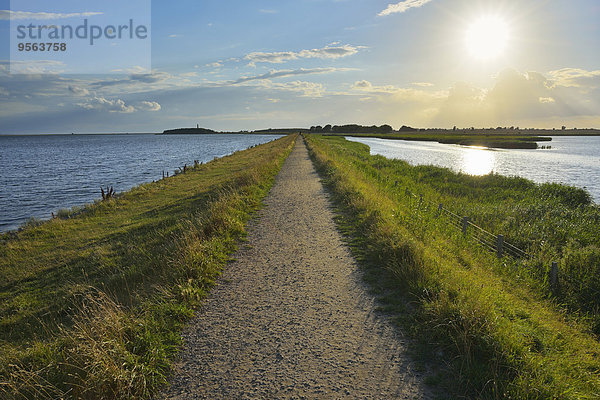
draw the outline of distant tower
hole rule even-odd
[[[199,129],[199,124],[197,124],[197,129]]]

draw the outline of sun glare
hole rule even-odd
[[[467,174],[474,175],[483,175],[488,174],[493,171],[495,163],[495,155],[493,151],[479,148],[465,148],[463,152],[463,157],[461,171]]]
[[[497,16],[484,16],[472,22],[468,28],[466,35],[466,43],[468,50],[472,57],[485,61],[496,58],[503,54],[507,46],[510,36],[509,27],[506,21]]]

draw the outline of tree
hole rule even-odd
[[[398,130],[401,132],[413,132],[418,130],[409,126],[404,125]]]
[[[388,133],[393,131],[393,127],[387,124],[383,124],[377,129],[382,133]]]

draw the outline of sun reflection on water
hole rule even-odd
[[[467,174],[474,175],[485,175],[490,173],[494,170],[495,160],[495,152],[482,148],[467,148],[463,150],[463,156],[461,168],[461,171]]]

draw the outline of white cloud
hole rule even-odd
[[[586,87],[591,88],[600,86],[600,70],[589,71],[576,68],[565,68],[549,72],[550,79],[558,86],[571,87]]]
[[[370,81],[362,80],[354,83],[354,85],[352,86],[354,89],[363,90],[369,90],[373,87]]]
[[[392,85],[387,85],[377,86],[366,80],[356,81],[352,86],[353,90],[374,95],[379,95],[386,96],[384,101],[401,101],[424,102],[435,102],[448,96],[447,91],[427,91],[411,88],[403,88]]]
[[[330,67],[328,68],[321,68],[305,69],[303,68],[295,70],[273,70],[261,75],[245,77],[242,77],[235,81],[230,83],[237,84],[259,80],[265,80],[277,78],[287,77],[301,75],[322,74],[336,72],[343,72],[353,70],[348,68],[336,68]]]
[[[262,52],[254,52],[249,54],[244,57],[244,59],[250,61],[250,65],[254,65],[259,62],[262,63],[283,63],[287,61],[294,60],[298,58],[297,53],[289,51],[285,52],[268,52],[270,53]]]
[[[265,86],[270,89],[282,90],[300,93],[301,97],[306,97],[317,98],[323,96],[325,92],[325,88],[322,84],[313,82],[299,81],[295,81],[284,83],[273,83],[270,81],[266,81]]]
[[[346,44],[347,45],[335,46],[328,46],[318,49],[302,50],[298,52],[289,51],[279,52],[255,52],[248,54],[243,59],[249,61],[249,65],[253,66],[257,63],[281,63],[302,58],[336,59],[353,55],[357,53],[364,46],[354,46]]]
[[[214,63],[209,63],[204,66],[214,68],[219,68],[223,66],[224,65],[220,62],[212,62]]]
[[[378,16],[385,16],[396,13],[402,13],[412,8],[417,8],[422,6],[428,3],[433,0],[406,0],[395,4],[388,4],[387,8],[379,13]]]
[[[103,112],[118,113],[129,114],[140,111],[146,111],[155,112],[161,110],[161,106],[158,102],[152,101],[139,101],[135,103],[135,106],[127,103],[121,99],[116,99],[112,100],[95,94],[90,98],[86,99],[84,102],[76,103],[76,105],[86,110],[93,110]],[[70,85],[69,90],[74,93],[82,93],[87,92],[87,90],[75,87]]]
[[[415,82],[411,83],[413,86],[424,87],[431,87],[436,86],[432,83],[426,82]]]
[[[98,15],[102,15],[102,12],[94,12],[72,13],[60,13],[38,12],[15,11],[9,10],[0,10],[0,20],[46,20],[61,19],[79,17],[88,17]]]
[[[539,102],[544,104],[545,103],[555,103],[555,99],[551,97],[539,97]]]
[[[77,105],[84,109],[89,110],[105,111],[109,112],[126,113],[132,113],[136,111],[135,107],[130,105],[126,105],[124,101],[120,99],[112,100],[107,99],[103,97],[96,96],[83,103],[78,103]]]
[[[277,10],[271,9],[260,9],[259,12],[265,14],[277,14],[278,12]]]
[[[173,78],[174,76],[165,72],[158,71],[154,71],[151,73],[136,73],[132,74],[125,78],[119,79],[113,79],[98,81],[91,83],[91,86],[98,87],[105,87],[126,85],[133,86],[145,86],[147,85],[161,83]]]
[[[143,111],[157,111],[161,110],[161,106],[159,103],[151,101],[143,101],[139,103],[138,102],[137,108],[138,110]]]
[[[359,49],[365,48],[360,46],[352,46],[347,44],[340,46],[328,46],[324,48],[318,49],[307,50],[303,50],[299,52],[299,58],[312,58],[331,59],[340,58],[356,54]]]

